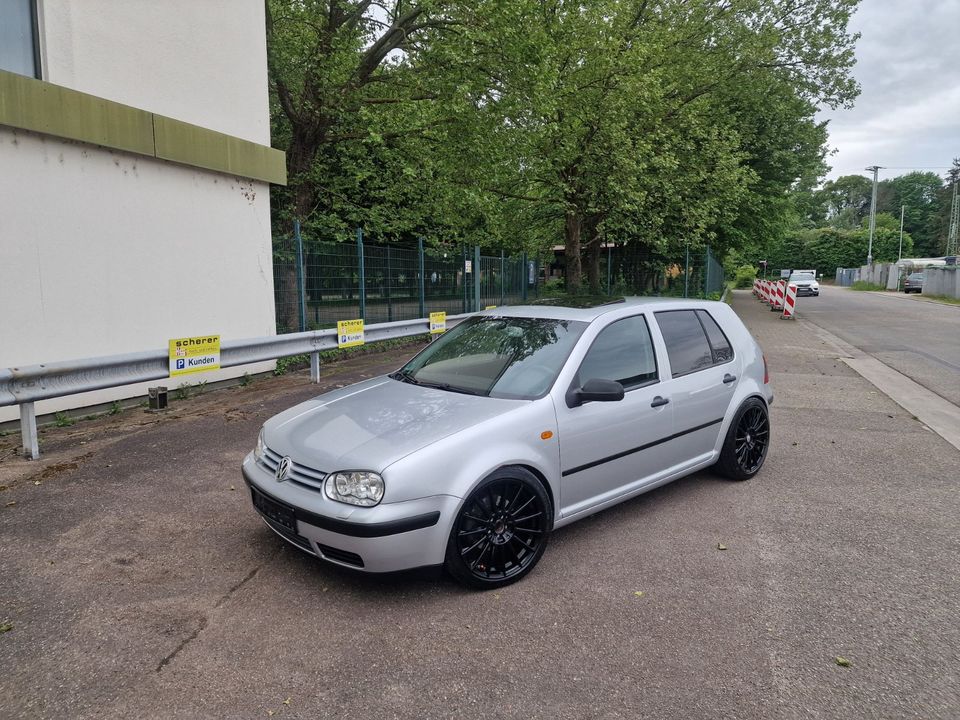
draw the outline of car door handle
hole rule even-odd
[[[655,407],[654,408],[663,406],[669,403],[669,398],[664,398],[660,396],[656,396],[651,403],[651,407]]]
[[[738,378],[734,375],[728,373],[726,374],[725,374],[722,381],[724,384],[728,384],[734,382]]]

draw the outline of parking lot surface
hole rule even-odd
[[[317,392],[303,373],[183,401],[162,419],[138,411],[43,434],[45,457],[36,464],[10,458],[11,437],[0,440],[0,552],[3,558],[0,633],[0,718],[208,717],[213,718],[948,718],[960,717],[960,581],[956,559],[960,550],[960,453],[853,372],[804,322],[781,321],[744,292],[733,303],[767,352],[776,399],[772,409],[773,442],[765,468],[751,481],[735,484],[701,472],[556,532],[540,565],[524,581],[497,592],[476,593],[434,575],[360,576],[326,566],[280,541],[254,514],[238,468],[266,417]],[[322,390],[396,368],[405,353],[395,351],[325,368]]]

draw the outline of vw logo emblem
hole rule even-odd
[[[289,456],[285,456],[280,461],[276,469],[275,478],[277,482],[283,482],[288,478],[291,464],[291,460]]]

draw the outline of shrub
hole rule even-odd
[[[738,289],[744,289],[751,288],[756,277],[757,273],[757,268],[749,265],[745,265],[737,268],[735,273],[734,286]]]

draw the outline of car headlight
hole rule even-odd
[[[382,499],[384,492],[384,482],[378,473],[364,471],[342,471],[332,473],[327,476],[324,486],[324,490],[327,497],[333,500],[349,504],[367,507],[377,505]]]
[[[262,428],[258,435],[258,436],[254,450],[254,455],[255,461],[260,462],[264,454],[265,450],[265,445],[263,439],[263,432]]]

